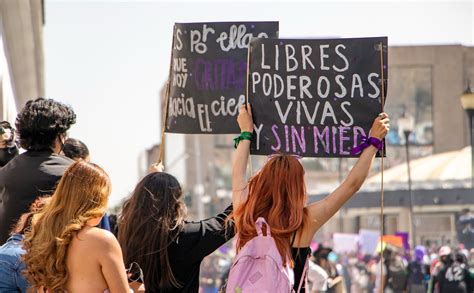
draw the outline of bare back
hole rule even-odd
[[[82,292],[101,293],[108,289],[111,293],[120,292],[129,292],[126,275],[119,244],[113,234],[105,230],[89,226],[85,226],[73,239],[68,247],[66,264],[68,271],[68,280],[66,285],[66,289],[68,293]]]
[[[97,251],[99,238],[100,238],[102,231],[93,231],[100,228],[90,227],[85,227],[74,237],[69,246],[67,253],[67,257],[68,281],[66,286],[68,293],[81,292],[99,292],[101,293],[108,288],[107,284],[103,275],[98,255],[101,251]]]

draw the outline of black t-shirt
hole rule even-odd
[[[464,293],[471,292],[470,283],[470,278],[469,273],[465,265],[457,262],[453,262],[452,264],[441,269],[439,273],[435,277],[435,283],[438,283],[439,288],[441,293]]]
[[[29,151],[17,156],[6,165],[0,169],[0,245],[4,243],[8,238],[11,229],[21,215],[29,210],[30,206],[39,196],[52,195],[57,183],[61,178],[65,171],[74,161],[66,157],[55,154],[49,150],[44,151]]]
[[[199,288],[199,284],[200,266],[203,258],[210,254],[234,236],[234,229],[232,225],[225,227],[225,220],[232,210],[232,206],[229,206],[225,211],[212,218],[196,222],[185,222],[184,228],[175,241],[168,247],[168,255],[173,273],[176,278],[183,286],[182,288],[174,288],[170,290],[160,290],[153,286],[146,284],[146,292],[151,293],[164,292],[168,293],[183,292],[198,292]]]
[[[423,264],[417,261],[413,261],[408,264],[408,284],[419,285],[425,284],[424,283],[424,281],[425,269]]]

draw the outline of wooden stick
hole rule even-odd
[[[249,84],[250,66],[250,49],[251,51],[250,43],[249,43],[247,55],[247,64],[246,81],[246,92],[245,96],[246,100],[246,104],[248,104],[249,90]]]
[[[247,55],[247,63],[246,82],[246,92],[245,96],[246,100],[246,109],[249,102],[249,85],[250,67],[250,52],[251,50],[250,43],[249,43]],[[249,159],[248,163],[249,165],[250,177],[252,176],[253,172],[252,161],[250,153],[249,155]]]
[[[165,106],[165,111],[164,120],[162,124],[162,128],[161,139],[158,163],[163,163],[164,159],[165,141],[166,137],[165,132],[166,127],[168,118],[169,99],[170,89],[170,76],[166,85],[165,97],[166,101]]]
[[[174,41],[174,37],[176,28],[174,25],[173,30],[173,35],[171,45],[171,54],[168,79],[166,86],[165,95],[166,102],[165,103],[165,113],[164,118],[162,122],[162,127],[161,140],[159,154],[158,162],[159,164],[164,162],[165,141],[166,137],[165,133],[166,127],[168,124],[169,103],[170,95],[171,80],[172,68],[173,57]],[[160,98],[160,102],[161,104],[161,100]]]
[[[381,209],[380,216],[381,230],[380,228],[381,235],[380,240],[381,238],[380,245],[381,253],[380,264],[381,262],[380,271],[381,280],[380,284],[379,293],[383,293],[385,285],[384,283],[383,266],[384,259],[383,258],[383,241],[382,241],[384,233],[384,160],[385,144],[381,151]],[[381,109],[384,113],[385,96],[384,73],[384,58],[383,53],[384,49],[381,41],[380,46],[380,53],[381,75],[382,82],[381,87]]]

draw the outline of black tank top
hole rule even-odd
[[[300,282],[301,278],[303,278],[306,276],[302,276],[304,268],[306,263],[306,259],[308,258],[311,253],[311,248],[309,247],[295,248],[293,246],[292,251],[292,255],[294,262],[294,276],[295,280],[294,287],[295,292],[300,293],[302,293],[306,292],[305,287],[305,283],[303,280],[303,284],[301,290],[297,292]]]

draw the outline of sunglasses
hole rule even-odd
[[[130,283],[137,282],[144,283],[144,277],[143,272],[141,268],[138,263],[134,262],[132,262],[129,267],[130,268],[126,269],[128,280]]]
[[[299,155],[295,154],[290,154],[274,153],[276,154],[272,154],[267,156],[268,160],[270,160],[274,158],[283,156],[284,155],[295,158],[298,160],[301,160],[303,157]]]

